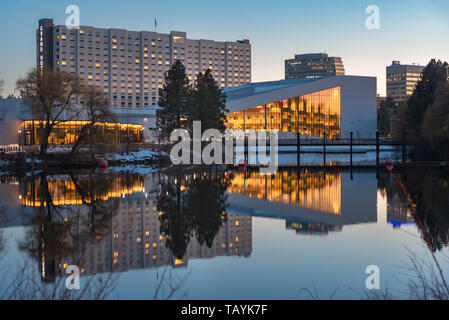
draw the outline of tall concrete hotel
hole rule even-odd
[[[157,104],[159,91],[164,83],[165,73],[176,60],[181,60],[185,66],[189,80],[193,82],[197,74],[210,68],[216,81],[224,89],[251,83],[251,46],[248,39],[234,42],[220,42],[209,40],[195,40],[187,39],[186,33],[174,31],[168,34],[146,31],[137,32],[120,29],[106,29],[84,26],[77,29],[69,29],[64,25],[54,25],[53,19],[40,19],[37,34],[37,68],[48,68],[54,70],[61,70],[76,75],[87,84],[94,86],[104,91],[108,95],[113,108],[137,108]]]

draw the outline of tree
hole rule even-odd
[[[0,95],[2,93],[4,84],[4,80],[0,80]]]
[[[427,108],[424,118],[422,129],[422,134],[427,143],[425,145],[429,151],[426,153],[436,160],[449,160],[449,82],[441,82],[436,89],[434,102]]]
[[[218,173],[214,174],[210,172],[198,179],[192,179],[188,186],[186,199],[187,207],[193,217],[193,223],[194,233],[200,245],[205,245],[210,248],[212,247],[214,240],[222,226],[227,220],[227,206],[229,205],[226,191],[231,181],[223,174]]]
[[[159,217],[160,225],[160,232],[166,237],[166,245],[178,259],[182,259],[185,255],[187,251],[187,247],[191,239],[193,227],[193,217],[190,210],[186,206],[186,193],[181,191],[182,177],[178,174],[174,180],[172,179],[168,182],[163,181],[157,197],[157,210],[162,213]]]
[[[161,109],[157,110],[156,117],[156,126],[159,131],[159,135],[162,140],[167,140],[174,129],[183,128],[185,124],[184,120],[187,116],[191,98],[191,87],[185,71],[185,67],[180,60],[177,60],[166,74],[164,87],[159,90],[159,99],[158,103]]]
[[[43,126],[41,134],[40,157],[46,154],[48,146],[48,139],[55,126],[62,122],[67,121],[67,111],[70,111],[72,107],[72,100],[79,91],[79,81],[75,76],[59,71],[54,71],[47,69],[40,70],[34,69],[26,75],[26,77],[17,81],[17,87],[20,91],[25,102],[30,108],[34,116],[34,120],[39,120],[43,121]]]
[[[389,136],[391,132],[391,128],[390,123],[391,119],[391,115],[395,107],[395,104],[393,100],[389,95],[385,100],[381,101],[377,114],[378,128],[379,134],[384,137]]]
[[[207,69],[204,73],[199,73],[196,80],[192,95],[192,103],[189,112],[189,121],[201,121],[201,125],[202,131],[213,128],[218,130],[224,132],[226,128],[225,123],[225,115],[228,111],[226,108],[226,96],[219,87],[218,83],[214,79],[211,70]]]
[[[73,158],[73,157],[83,146],[88,147],[93,157],[106,149],[111,145],[111,137],[98,126],[99,123],[110,122],[115,122],[116,118],[114,114],[111,112],[108,98],[102,91],[94,87],[84,87],[80,92],[80,98],[85,102],[81,107],[80,113],[87,118],[88,122],[82,126],[78,134],[70,152],[66,159],[67,162]]]
[[[407,107],[404,109],[405,113],[403,118],[405,121],[405,128],[408,134],[412,139],[419,140],[421,132],[421,127],[427,107],[434,102],[436,89],[441,82],[448,82],[448,63],[438,60],[432,59],[423,71],[421,79],[416,85],[414,92],[407,102]]]

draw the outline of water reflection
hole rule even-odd
[[[218,255],[240,255],[249,256],[251,252],[251,217],[241,217],[232,214],[228,215],[226,209],[228,205],[226,191],[233,176],[225,173],[200,172],[185,175],[165,176],[161,183],[157,198],[157,208],[159,215],[161,237],[166,239],[166,245],[175,255],[175,264],[184,264],[184,257],[188,251],[190,255],[204,257]],[[191,238],[195,238],[195,242],[191,242]]]
[[[337,171],[331,172],[327,172],[323,170],[317,170],[306,169],[302,170],[284,170],[279,172],[275,175],[263,175],[256,171],[244,173],[236,173],[228,192],[242,194],[271,202],[286,204],[337,215],[341,215],[341,172]]]
[[[65,270],[68,265],[78,265],[85,277],[101,274],[120,273],[140,269],[155,269],[187,267],[192,259],[208,259],[227,256],[242,257],[242,261],[251,260],[253,255],[254,222],[261,217],[270,222],[280,221],[285,232],[314,236],[314,241],[335,233],[343,236],[346,226],[389,222],[393,233],[408,226],[416,227],[423,240],[427,238],[433,251],[438,251],[447,246],[449,239],[449,217],[446,213],[449,206],[449,170],[440,168],[420,168],[414,167],[396,168],[395,173],[403,183],[413,202],[424,227],[420,228],[415,222],[416,218],[403,191],[386,170],[356,169],[351,175],[343,168],[329,167],[282,170],[272,176],[262,175],[257,171],[175,171],[153,172],[142,174],[130,172],[104,173],[82,171],[46,174],[16,178],[4,178],[0,184],[0,220],[5,227],[27,226],[18,242],[18,249],[27,255],[36,267],[40,281],[47,284],[56,283],[65,277]],[[386,198],[385,217],[380,217],[379,198]],[[0,228],[0,258],[6,241]],[[285,243],[291,247],[297,244]]]
[[[298,170],[294,169],[280,171],[273,176],[262,175],[258,171],[242,173],[236,173],[228,190],[230,204],[227,211],[234,213],[282,219],[286,220],[286,229],[295,229],[298,233],[317,234],[324,234],[330,231],[341,231],[343,225],[349,224],[377,222],[376,191],[377,185],[375,180],[365,178],[369,171],[363,171],[358,174],[364,183],[356,184],[347,180],[342,180],[342,168],[306,168]]]
[[[387,197],[388,205],[388,219],[395,227],[399,227],[405,223],[409,224],[414,223],[418,218],[422,223],[422,227],[418,225],[418,229],[422,237],[428,239],[428,245],[433,251],[440,250],[448,244],[449,238],[449,215],[447,214],[449,207],[449,169],[446,167],[407,167],[395,169],[396,175],[404,185],[413,203],[410,204],[400,187],[393,180],[388,173],[384,171],[379,178],[379,188]],[[410,205],[415,205],[418,217],[414,217]]]
[[[230,179],[227,174],[210,172],[198,174],[170,175],[155,173],[144,176],[136,174],[99,174],[70,172],[62,175],[42,175],[20,181],[20,201],[23,206],[33,208],[31,222],[25,237],[19,247],[37,261],[43,282],[55,282],[55,276],[63,274],[66,267],[71,264],[80,266],[82,274],[95,274],[101,272],[122,272],[130,269],[159,267],[165,265],[186,266],[189,258],[208,258],[225,255],[239,255],[248,257],[252,251],[251,234],[251,217],[240,217],[226,212],[227,203],[226,190]]]

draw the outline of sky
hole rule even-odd
[[[163,33],[174,31],[185,31],[190,39],[210,39],[220,41],[232,41],[249,38],[252,46],[252,82],[284,79],[284,60],[300,53],[325,52],[332,56],[342,57],[347,75],[377,76],[378,94],[385,95],[385,69],[394,59],[406,64],[415,63],[425,65],[433,58],[449,61],[449,0],[443,0],[269,0],[229,0],[225,1],[205,0],[192,1],[182,0],[130,0],[124,1],[88,0],[0,0],[0,78],[5,81],[3,95],[13,93],[17,79],[23,76],[35,66],[36,45],[35,36],[39,18],[52,18],[56,24],[64,24],[67,17],[65,10],[68,5],[77,5],[80,9],[81,25],[109,28],[121,28],[136,31],[153,31],[155,17],[158,25],[157,31]],[[370,4],[378,6],[380,14],[380,28],[369,30],[364,23],[369,15],[365,11]]]

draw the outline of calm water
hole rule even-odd
[[[255,171],[240,172],[192,171],[177,172],[157,171],[142,167],[129,169],[112,169],[107,172],[65,172],[1,178],[0,189],[1,240],[0,267],[1,273],[0,296],[4,297],[11,293],[11,284],[18,283],[24,288],[65,289],[65,268],[69,265],[78,265],[81,273],[81,286],[93,286],[95,277],[102,277],[102,283],[108,282],[108,299],[311,299],[310,291],[314,298],[360,299],[369,293],[365,286],[367,265],[377,265],[380,270],[380,287],[406,299],[410,295],[405,282],[413,276],[407,269],[411,252],[424,259],[430,259],[430,247],[439,259],[445,274],[449,274],[449,265],[446,261],[449,221],[449,170],[445,168],[396,168],[395,173],[415,203],[423,227],[419,227],[401,189],[385,169],[348,169],[315,167],[278,171],[274,176],[264,176]],[[31,293],[14,296],[33,298]]]

